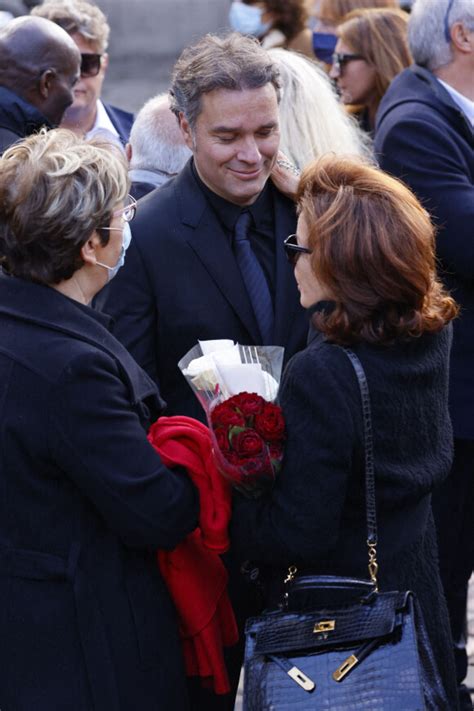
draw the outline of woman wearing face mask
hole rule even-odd
[[[408,45],[407,30],[409,14],[400,10],[378,9],[352,11],[338,28],[338,39],[329,76],[335,80],[343,103],[352,107],[360,120],[361,127],[371,134],[375,127],[375,118],[378,107],[382,98],[394,77],[413,62]]]
[[[109,319],[89,308],[92,298],[120,268],[130,236],[128,222],[133,216],[136,205],[128,200],[127,167],[119,149],[106,144],[89,143],[62,129],[29,137],[6,151],[0,164],[0,327],[2,334],[0,369],[0,610],[0,708],[45,711],[54,708],[81,711],[92,708],[113,711],[188,710],[175,614],[156,564],[156,548],[173,549],[196,525],[197,509],[196,492],[185,475],[168,470],[145,437],[149,424],[157,418],[163,404],[154,384],[107,329]]]
[[[312,47],[312,34],[307,25],[309,17],[307,6],[307,0],[233,0],[229,14],[229,23],[234,30],[243,34],[253,35],[259,39],[266,50],[272,47],[280,47],[300,52],[314,58]]]
[[[327,71],[329,71],[332,61],[332,57],[337,41],[337,27],[343,20],[347,14],[356,9],[378,7],[399,8],[399,0],[316,0],[315,5],[312,24],[314,30],[312,39],[314,55],[327,66]]]

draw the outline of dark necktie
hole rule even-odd
[[[273,306],[270,292],[264,272],[251,246],[248,236],[248,231],[252,217],[248,211],[243,211],[236,222],[234,233],[234,251],[257,321],[262,339],[262,344],[268,345],[272,344],[273,334]]]

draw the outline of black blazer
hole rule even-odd
[[[0,708],[13,711],[48,711],[52,709],[125,711],[165,709],[180,711],[187,708],[184,676],[174,611],[156,564],[155,548],[173,548],[196,524],[197,509],[195,490],[186,477],[167,470],[146,438],[145,428],[161,408],[155,385],[103,325],[104,316],[69,299],[53,289],[2,275],[0,279],[0,606]]]
[[[203,411],[177,366],[178,361],[198,340],[225,338],[247,344],[259,344],[259,334],[255,316],[231,247],[215,214],[193,176],[190,161],[178,176],[140,200],[137,216],[132,224],[133,239],[127,254],[124,267],[99,297],[97,305],[116,319],[115,334],[130,351],[136,360],[158,383],[171,413],[187,414],[203,420]],[[284,255],[283,239],[295,229],[295,205],[272,187],[277,247],[276,252],[275,344],[285,346],[287,358],[305,346],[307,331],[307,317],[301,306],[293,272]]]

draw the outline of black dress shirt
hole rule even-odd
[[[273,303],[275,299],[275,281],[276,251],[274,227],[274,207],[270,188],[267,183],[256,201],[251,205],[243,207],[230,202],[215,193],[206,186],[199,176],[193,161],[192,167],[194,177],[216,215],[224,231],[232,246],[233,242],[235,225],[240,214],[245,210],[249,211],[252,217],[248,235],[253,250],[264,272],[269,288]]]

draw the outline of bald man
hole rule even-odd
[[[51,128],[59,124],[66,109],[74,101],[73,88],[79,78],[80,66],[80,54],[74,42],[64,30],[48,20],[36,17],[21,17],[13,20],[0,30],[0,154],[12,143],[37,131],[43,127]]]

